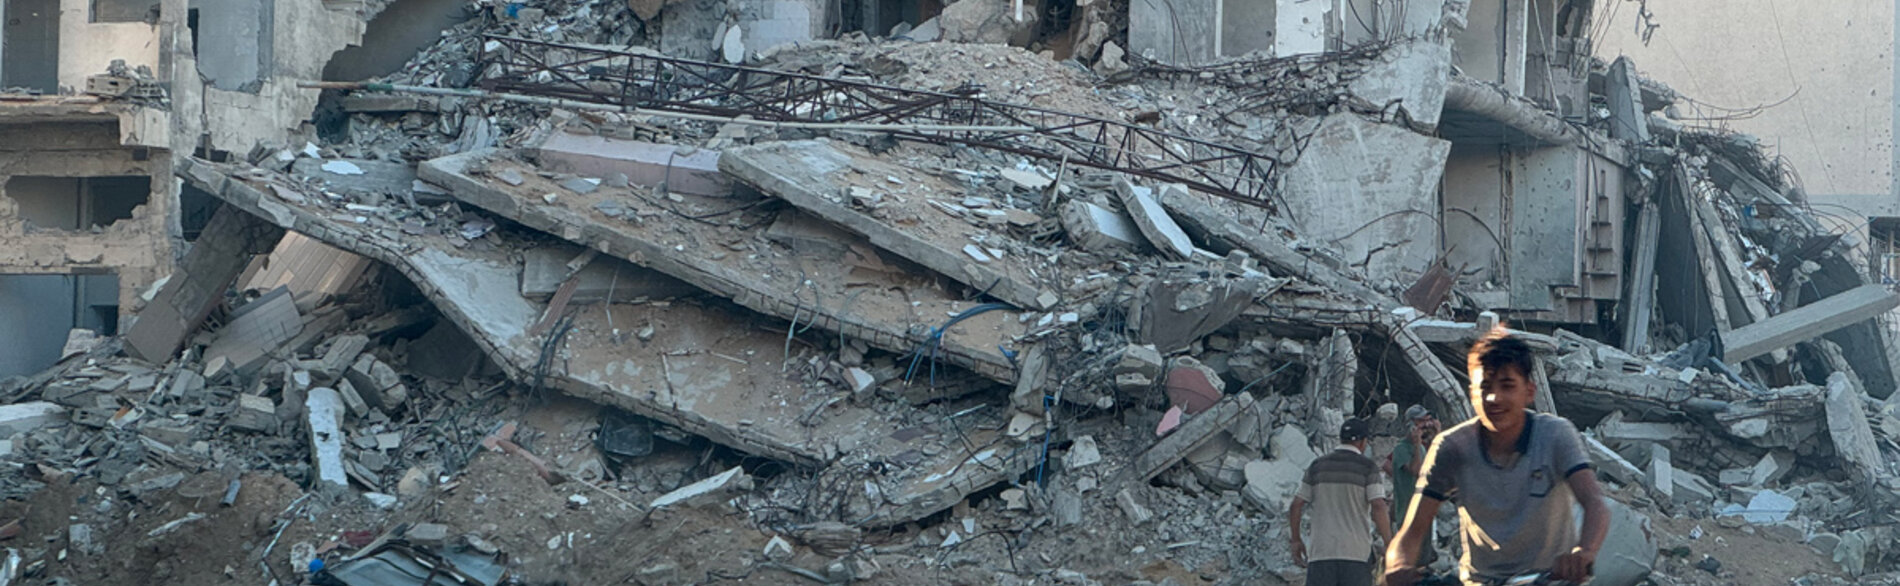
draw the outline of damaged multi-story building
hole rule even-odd
[[[744,542],[744,571],[781,571],[831,583],[958,570],[965,581],[1157,582],[1174,567],[1204,583],[1295,581],[1280,516],[1304,466],[1350,415],[1377,420],[1376,456],[1399,441],[1401,407],[1420,403],[1449,421],[1469,416],[1462,352],[1492,326],[1512,327],[1538,350],[1538,407],[1576,421],[1612,490],[1616,519],[1599,584],[1668,583],[1707,564],[1663,552],[1703,550],[1660,520],[1676,515],[1719,518],[1828,556],[1817,568],[1857,576],[1890,567],[1900,370],[1887,313],[1899,305],[1867,244],[1879,235],[1822,223],[1786,170],[1749,139],[1674,116],[1685,97],[1597,46],[1614,4],[1577,0],[956,0],[536,0],[520,2],[262,0],[4,1],[0,87],[0,330],[22,334],[0,350],[0,456],[39,461],[18,485],[89,482],[138,504],[175,490],[195,517],[116,519],[105,506],[61,513],[64,544],[93,556],[92,523],[132,536],[225,527],[209,496],[229,483],[224,505],[261,482],[324,497],[390,539],[322,538],[362,527],[296,528],[288,560],[273,536],[247,561],[204,571],[273,580],[322,556],[369,584],[367,555],[392,565],[447,559],[465,582],[489,584],[493,566],[586,582],[673,583],[729,574],[713,556],[668,567],[595,538],[677,522]],[[309,505],[285,498],[257,503],[247,527],[285,532]],[[554,423],[527,400],[563,393],[603,413]],[[549,521],[553,537],[509,518],[454,518],[441,503]],[[522,465],[547,483],[501,487],[482,475]],[[39,572],[84,571],[57,554]]]

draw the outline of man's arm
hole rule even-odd
[[[1290,541],[1290,548],[1296,565],[1303,568],[1307,565],[1305,552],[1301,535],[1302,516],[1305,500],[1299,496],[1295,496],[1290,503],[1288,513]]]
[[[1391,528],[1389,508],[1391,503],[1385,498],[1371,500],[1371,516],[1382,543],[1389,545],[1393,543],[1393,536]]]
[[[1609,520],[1608,508],[1604,503],[1601,487],[1592,469],[1584,468],[1572,473],[1567,479],[1567,484],[1583,509],[1584,517],[1578,545],[1570,552],[1559,557],[1553,570],[1557,578],[1576,581],[1582,581],[1591,575],[1596,556],[1607,535]]]
[[[1421,494],[1414,498],[1403,527],[1396,539],[1391,541],[1386,556],[1386,577],[1388,586],[1410,586],[1422,576],[1413,565],[1418,556],[1424,540],[1443,501],[1429,495]]]

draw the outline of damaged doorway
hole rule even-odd
[[[0,332],[8,332],[8,342],[0,345],[0,378],[36,373],[56,363],[70,331],[75,328],[90,329],[103,336],[117,335],[119,280],[116,274],[51,274],[29,275],[0,275]]]

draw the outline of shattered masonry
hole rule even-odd
[[[9,38],[0,76],[0,137],[0,178],[0,326],[18,338],[0,352],[0,580],[140,581],[100,556],[127,555],[168,582],[299,581],[319,559],[345,584],[424,584],[404,571],[431,568],[464,582],[687,583],[786,574],[826,583],[1299,583],[1281,516],[1305,469],[1351,416],[1373,419],[1375,460],[1403,441],[1405,408],[1418,403],[1449,422],[1471,417],[1463,353],[1493,327],[1509,327],[1537,350],[1537,408],[1575,421],[1609,490],[1614,521],[1595,584],[1733,584],[1742,578],[1900,584],[1895,558],[1900,367],[1891,312],[1900,304],[1866,231],[1838,232],[1807,207],[1800,185],[1753,139],[1675,119],[1676,91],[1644,77],[1632,60],[1590,54],[1597,2],[1539,2],[1535,19],[1501,0],[1281,1],[1241,7],[1115,2],[818,3],[807,0],[446,2],[164,1],[147,8],[45,1],[88,22],[23,17],[21,27],[58,27],[62,36]],[[1771,549],[1770,561],[1733,555],[1715,542]],[[57,57],[50,69],[13,56],[36,49]],[[198,551],[166,536],[229,540]]]

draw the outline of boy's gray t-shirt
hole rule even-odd
[[[1520,573],[1552,570],[1556,559],[1578,544],[1578,529],[1571,509],[1575,501],[1566,481],[1572,473],[1591,467],[1577,431],[1568,420],[1545,414],[1527,413],[1524,432],[1517,443],[1518,461],[1508,469],[1493,463],[1483,447],[1478,420],[1470,419],[1442,433],[1431,448],[1421,471],[1417,493],[1458,505],[1464,553],[1460,570],[1464,578],[1505,579]]]

